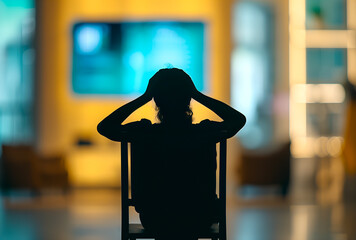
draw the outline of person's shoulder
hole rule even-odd
[[[213,121],[208,119],[205,119],[200,122],[201,123],[196,124],[197,128],[199,129],[198,132],[201,133],[204,138],[217,142],[221,141],[223,139],[229,138],[227,132],[224,122]]]
[[[123,132],[125,135],[126,140],[130,141],[131,142],[135,141],[139,141],[152,132],[152,124],[150,120],[148,119],[144,119],[144,118],[139,121],[136,121],[128,123],[123,126]]]
[[[149,119],[143,118],[138,122],[141,124],[145,126],[152,126],[152,123]]]
[[[209,119],[205,119],[203,120],[198,124],[206,124],[208,123],[215,122]]]
[[[148,119],[143,118],[139,121],[136,121],[125,124],[125,126],[136,127],[147,127],[152,126],[152,124],[150,120]]]
[[[205,127],[214,126],[218,126],[222,124],[221,122],[209,120],[210,119],[205,119],[203,120],[196,125],[198,126]]]
[[[205,119],[200,122],[196,124],[195,123],[196,129],[197,129],[204,132],[209,133],[219,131],[223,129],[223,125],[222,122],[214,121],[207,119]]]
[[[150,120],[146,119],[141,119],[140,121],[136,121],[128,123],[123,126],[123,130],[124,132],[129,134],[133,134],[132,136],[138,137],[140,134],[144,134],[150,132],[152,128],[152,124]]]

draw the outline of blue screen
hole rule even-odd
[[[75,23],[73,30],[73,53],[72,86],[74,92],[78,94],[115,94],[120,95],[139,94],[145,91],[148,81],[159,69],[169,67],[175,67],[180,68],[187,72],[193,80],[198,90],[204,90],[205,70],[205,59],[204,24],[200,22],[135,22],[113,23],[87,23]]]

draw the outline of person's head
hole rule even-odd
[[[190,108],[191,92],[193,82],[189,75],[180,69],[174,68],[166,68],[158,71],[152,78],[155,82],[155,86],[153,94],[153,98],[156,104],[158,110],[157,117],[162,123],[167,122],[187,122],[191,123],[193,114]]]

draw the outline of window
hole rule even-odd
[[[233,16],[233,27],[234,47],[232,55],[232,76],[231,97],[232,105],[237,109],[246,115],[248,120],[245,127],[240,131],[239,136],[244,147],[249,148],[259,148],[270,143],[273,137],[273,123],[271,114],[272,108],[272,94],[274,86],[274,40],[273,21],[271,9],[268,5],[254,2],[240,2],[235,5]]]
[[[343,86],[346,82],[347,70],[347,66],[346,49],[335,49],[307,49],[307,82],[305,91],[306,95],[307,137],[314,137],[326,136],[330,137],[343,135],[342,128],[344,121],[344,109],[345,91]]]
[[[5,143],[10,144],[27,143],[32,141],[34,136],[33,109],[33,88],[34,54],[33,39],[35,27],[35,21],[34,0],[20,0],[16,1],[4,0],[0,0],[0,54],[0,144]]]
[[[346,0],[306,0],[306,29],[346,29]]]
[[[344,86],[347,82],[355,84],[356,74],[353,67],[356,61],[356,53],[354,49],[355,19],[346,15],[347,7],[354,10],[354,2],[343,0],[289,0],[290,16],[289,67],[290,99],[290,117],[289,121],[292,155],[297,158],[305,158],[338,156],[341,152],[341,143],[343,139],[344,116],[346,101],[346,95]]]

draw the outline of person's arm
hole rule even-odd
[[[128,135],[130,130],[135,129],[135,127],[130,124],[123,125],[122,122],[130,115],[136,110],[151,100],[153,96],[153,91],[155,83],[155,80],[151,78],[144,94],[130,102],[117,109],[100,122],[97,127],[97,131],[102,135],[114,141],[118,141],[127,140]]]
[[[194,88],[192,92],[192,98],[195,99],[195,100],[208,108],[218,115],[219,117],[223,119],[222,126],[223,124],[223,129],[227,131],[227,136],[228,138],[233,136],[245,125],[246,121],[246,119],[244,115],[238,111],[226,104],[220,101],[207,96],[200,92]]]
[[[151,100],[148,96],[144,94],[132,101],[128,103],[117,109],[100,122],[97,127],[97,131],[102,135],[110,139],[115,141],[119,141],[125,138],[128,130],[122,123],[124,120],[136,110]]]

